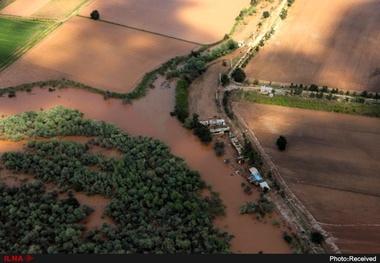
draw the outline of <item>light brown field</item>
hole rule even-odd
[[[270,81],[289,83],[327,85],[332,88],[336,88],[348,90],[357,90],[380,91],[380,50],[378,46],[380,39],[380,2],[372,0],[336,0],[332,1],[326,0],[315,1],[311,0],[296,1],[290,10],[287,17],[274,36],[251,62],[246,66],[246,72],[249,78]]]
[[[220,40],[231,30],[236,18],[244,7],[249,7],[250,0],[169,0],[161,1],[139,0],[112,0],[104,1],[96,0],[81,12],[80,14],[88,17],[93,10],[98,10],[102,19],[167,35],[199,43],[206,44],[212,43]]]
[[[32,17],[52,19],[63,19],[66,17],[70,16],[73,11],[87,0],[17,0],[0,11],[0,14],[28,17]]]
[[[50,1],[51,0],[17,0],[12,3],[0,11],[0,14],[14,15],[17,16],[25,16],[23,17],[30,16],[36,12],[42,7]]]
[[[25,83],[44,80],[65,78],[74,80],[94,87],[116,92],[125,93],[132,90],[145,73],[176,56],[187,54],[198,46],[196,45],[130,29],[84,18],[73,17],[54,32],[46,39],[4,71],[0,73],[0,87],[14,86]]]
[[[75,10],[83,3],[87,1],[85,0],[50,0],[47,4],[43,6],[38,10],[34,13],[33,12],[32,16],[37,17],[52,19],[63,19],[70,16],[73,12]]]
[[[241,116],[255,134],[267,153],[274,162],[290,188],[301,201],[323,228],[338,238],[336,242],[342,253],[377,253],[380,242],[379,228],[380,224],[380,178],[379,174],[380,166],[380,120],[372,118],[283,107],[240,102],[234,104],[234,112]],[[288,143],[286,152],[279,152],[275,143],[280,135],[286,136]]]

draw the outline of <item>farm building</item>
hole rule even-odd
[[[214,119],[216,120],[211,120],[199,121],[202,125],[209,126],[224,126],[225,124],[225,120],[223,119]]]
[[[247,179],[251,184],[256,184],[257,186],[259,182],[263,181],[263,179],[260,175],[258,171],[255,167],[251,167],[250,169],[249,167],[250,175]]]
[[[271,93],[273,90],[273,88],[264,86],[261,86],[260,88],[260,92],[265,93]]]
[[[210,129],[211,134],[213,135],[220,134],[224,134],[224,132],[228,132],[229,131],[229,127],[227,127],[229,126],[220,128],[214,129]]]
[[[270,188],[267,182],[266,181],[262,181],[264,182],[259,183],[259,185],[261,189],[261,190],[265,191],[265,188],[267,188],[267,191],[270,191]]]

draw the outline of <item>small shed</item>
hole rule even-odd
[[[264,181],[260,183],[259,184],[260,187],[264,192],[265,188],[267,188],[267,191],[270,191],[270,188],[267,182],[266,181]]]
[[[255,167],[253,167],[249,168],[249,170],[251,175],[248,179],[249,182],[252,183],[256,184],[257,185],[260,181],[264,180],[263,179],[260,175],[258,171]]]

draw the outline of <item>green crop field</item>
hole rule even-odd
[[[45,36],[49,33],[55,28],[54,23],[50,22],[44,22],[11,18],[5,17],[0,17],[0,71],[5,67],[10,64]]]

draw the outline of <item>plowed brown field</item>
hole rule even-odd
[[[89,16],[92,10],[98,10],[102,19],[167,35],[199,43],[206,44],[212,43],[221,40],[225,34],[229,32],[234,24],[236,18],[244,7],[249,7],[250,0],[168,0],[162,1],[140,0],[112,0],[104,1],[96,0],[81,12],[81,15]]]
[[[17,0],[12,3],[0,11],[0,14],[14,15],[17,16],[29,16],[36,12],[42,7],[50,1],[51,0]]]
[[[189,54],[197,45],[159,36],[102,22],[78,17],[73,17],[54,32],[50,36],[4,71],[0,73],[0,87],[14,86],[19,84],[50,79],[68,78],[92,86],[106,90],[123,93],[131,91],[145,73],[176,56]]]
[[[378,253],[380,242],[380,192],[379,188],[380,182],[379,172],[380,168],[380,120],[373,118],[274,106],[240,102],[234,104],[234,112],[243,118],[274,162],[290,188],[301,201],[323,228],[337,238],[336,243],[342,253]],[[279,152],[275,143],[280,135],[286,136],[288,143],[286,152]]]
[[[249,78],[270,81],[289,83],[327,85],[332,88],[336,88],[348,90],[357,90],[380,91],[380,50],[378,46],[380,39],[380,2],[372,0],[321,0],[317,1],[309,0],[296,1],[290,10],[288,16],[273,37],[259,53],[246,67],[246,72]]]

